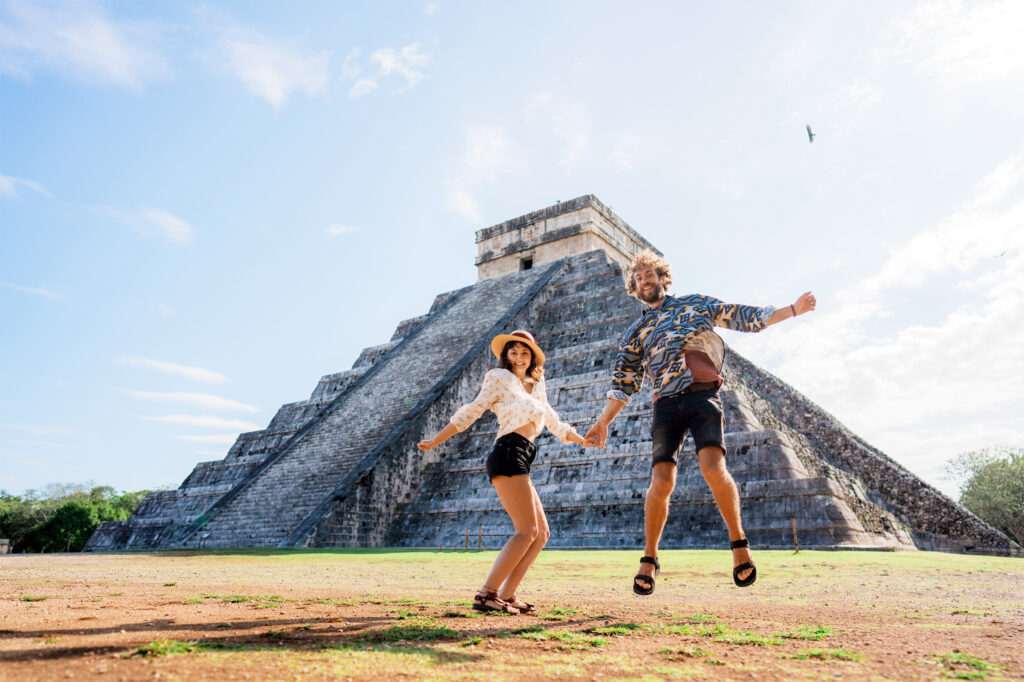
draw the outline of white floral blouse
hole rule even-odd
[[[449,421],[461,432],[466,429],[489,409],[496,415],[499,423],[498,438],[513,432],[525,425],[532,424],[539,430],[545,426],[564,443],[570,443],[570,435],[578,435],[571,425],[560,420],[557,414],[547,401],[545,383],[543,378],[535,385],[532,394],[527,392],[521,381],[509,370],[498,368],[487,371],[480,391],[474,401],[459,408]]]

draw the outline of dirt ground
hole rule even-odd
[[[723,551],[665,551],[655,594],[637,598],[629,588],[640,553],[613,551],[545,551],[521,589],[520,597],[539,606],[538,616],[478,615],[467,607],[496,553],[492,552],[341,550],[22,555],[0,556],[0,680],[108,679],[112,680],[539,679],[623,680],[632,679],[801,680],[1024,679],[1024,560],[908,552],[756,552],[759,575],[756,585],[742,590],[731,585],[731,554]]]

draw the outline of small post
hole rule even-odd
[[[478,551],[482,551],[482,523],[478,525]]]
[[[465,528],[465,551],[468,552],[469,550],[469,528]]]
[[[797,530],[795,520],[795,516],[791,518],[792,528],[794,545],[795,547],[795,553],[799,553],[799,547],[797,534]]]

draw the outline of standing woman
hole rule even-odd
[[[497,335],[491,342],[491,350],[498,359],[498,367],[486,373],[480,392],[474,401],[461,407],[452,417],[450,423],[432,439],[421,441],[417,446],[422,450],[430,450],[471,425],[488,409],[495,413],[499,427],[494,447],[486,460],[486,472],[512,521],[516,532],[505,544],[498,555],[487,579],[473,601],[473,609],[480,611],[501,611],[512,614],[533,613],[533,606],[517,599],[516,589],[549,538],[550,532],[542,504],[528,474],[536,454],[535,439],[545,426],[564,443],[589,444],[567,423],[561,421],[547,400],[543,373],[544,355],[529,332],[517,329],[510,334]]]

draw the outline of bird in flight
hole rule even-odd
[[[814,138],[816,135],[812,130],[811,126],[808,124],[806,124],[806,128],[809,140],[809,142],[813,144],[814,140]]]

